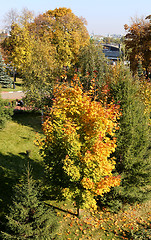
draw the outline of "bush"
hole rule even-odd
[[[3,128],[7,120],[11,119],[11,117],[13,114],[13,108],[12,110],[11,106],[9,106],[8,102],[0,98],[0,129]]]

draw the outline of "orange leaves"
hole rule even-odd
[[[143,19],[139,19],[135,18],[137,19],[132,19],[132,23],[129,27],[126,23],[124,26],[124,27],[127,32],[127,33],[125,37],[125,48],[127,51],[131,65],[131,70],[135,73],[137,73],[139,62],[140,58],[142,62],[142,65],[147,72],[149,71],[150,63],[150,48],[149,50],[150,44],[150,25],[148,21]]]
[[[48,166],[52,165],[52,169],[50,173],[53,177],[53,173],[59,171],[57,175],[61,178],[58,182],[63,183],[59,187],[61,188],[61,192],[65,198],[71,198],[76,201],[77,206],[88,208],[96,208],[96,203],[94,196],[110,191],[110,188],[119,184],[119,178],[112,177],[112,171],[115,166],[115,162],[110,159],[110,154],[115,151],[116,145],[116,139],[114,138],[115,130],[117,127],[117,119],[119,116],[118,108],[112,103],[103,107],[100,101],[92,100],[90,92],[86,93],[79,84],[78,80],[76,76],[70,86],[65,84],[55,86],[54,91],[54,102],[51,111],[47,115],[49,116],[43,124],[43,128],[46,139],[45,146],[43,144],[43,150],[46,146],[46,153],[47,151],[47,146],[49,146],[50,151],[45,160]],[[53,160],[53,155],[55,151],[55,157],[56,161]],[[62,185],[65,180],[66,182],[65,186]]]
[[[119,186],[120,184],[120,176],[107,176],[103,178],[102,178],[100,182],[99,182],[97,186],[96,193],[98,195],[103,195],[103,193],[108,192],[109,192],[111,187]]]
[[[94,188],[94,184],[92,180],[93,179],[87,178],[84,177],[81,182],[82,186],[86,189],[88,189],[92,190]]]

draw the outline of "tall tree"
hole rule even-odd
[[[103,107],[101,103],[96,101],[91,98],[91,91],[84,93],[82,87],[78,86],[76,77],[69,87],[65,84],[56,87],[54,93],[54,101],[51,110],[45,113],[46,118],[43,126],[44,138],[36,141],[39,147],[45,163],[48,182],[54,191],[55,195],[58,199],[66,198],[71,199],[76,202],[77,209],[82,208],[96,208],[96,202],[95,197],[98,195],[102,195],[106,192],[110,191],[110,188],[119,185],[120,179],[117,177],[112,175],[112,171],[115,163],[113,159],[110,158],[110,154],[115,151],[116,141],[114,137],[115,129],[117,128],[118,108],[112,104],[109,106]]]
[[[8,222],[7,221],[6,231],[1,233],[3,239],[10,239],[10,240],[14,239],[18,240],[29,239],[37,239],[42,240],[46,239],[50,240],[55,238],[55,232],[57,225],[57,223],[55,215],[51,209],[46,208],[42,202],[38,199],[39,195],[39,191],[35,184],[34,180],[32,178],[31,173],[29,167],[24,177],[24,178],[20,180],[20,183],[16,185],[15,190],[15,197],[14,195],[12,206],[10,206],[10,211],[6,218],[7,218]]]
[[[132,18],[132,23],[129,27],[126,23],[124,26],[124,27],[127,32],[127,33],[125,37],[125,47],[128,53],[128,55],[130,62],[131,70],[135,73],[137,72],[138,64],[140,60],[142,61],[142,65],[146,72],[147,77],[148,79],[148,73],[151,66],[151,48],[150,50],[151,42],[151,41],[150,22],[146,19],[139,19],[133,20]]]
[[[9,33],[11,29],[11,26],[15,23],[17,23],[19,15],[17,10],[12,8],[12,9],[9,10],[5,15],[3,20],[4,24],[4,28],[7,33]]]
[[[54,68],[56,67],[54,55],[55,49],[51,44],[47,35],[42,39],[29,29],[30,24],[27,20],[23,18],[20,25],[16,24],[12,25],[9,38],[6,38],[2,45],[6,55],[7,61],[12,67],[14,69],[16,69],[18,73],[22,76],[25,90],[31,90],[27,92],[27,102],[31,103],[36,106],[41,108],[45,103],[44,98],[50,96],[52,87],[51,85],[54,75],[53,76]]]
[[[30,37],[37,39],[35,40],[40,39],[44,44],[48,43],[50,46],[54,46],[55,50],[55,58],[58,64],[58,71],[64,67],[70,67],[70,65],[76,63],[77,59],[80,48],[88,44],[89,42],[89,35],[87,30],[85,26],[86,24],[85,19],[78,17],[72,13],[71,9],[63,8],[57,9],[48,11],[42,15],[40,15],[31,22],[31,20],[23,16],[26,14],[20,16],[20,23],[13,23],[10,34],[3,46],[8,52],[9,57],[14,56],[12,59],[13,64],[16,64],[17,69],[20,65],[20,62],[22,58],[22,53],[25,60],[26,60],[26,53],[28,57]],[[51,68],[53,65],[51,63]],[[23,20],[26,19],[26,21]]]
[[[33,45],[32,42],[30,44],[31,38],[28,29],[28,27],[34,17],[33,13],[27,9],[23,9],[21,15],[18,14],[17,18],[13,19],[10,28],[9,36],[6,38],[2,44],[2,47],[5,52],[6,58],[6,62],[10,64],[13,69],[15,69],[19,72],[25,68],[27,61],[27,66],[29,63],[29,57],[31,53]]]
[[[51,85],[53,80],[60,77],[66,68],[74,65],[78,58],[80,48],[88,44],[89,42],[89,35],[85,25],[86,25],[86,21],[82,18],[78,17],[72,13],[71,9],[63,8],[52,10],[50,10],[34,19],[31,22],[31,14],[27,12],[20,16],[18,21],[12,25],[9,37],[5,39],[2,45],[7,57],[8,62],[22,74],[24,81],[24,86],[29,90],[28,95],[30,94],[30,99],[36,100],[34,92],[38,95],[39,102],[43,102],[43,95],[46,91],[46,96],[50,96],[49,92],[52,87]]]
[[[42,15],[39,15],[35,20],[33,24],[33,28],[35,27],[37,34],[44,35],[44,31],[48,34],[50,38],[50,42],[55,46],[56,50],[56,55],[55,57],[59,65],[58,70],[62,69],[64,67],[69,67],[77,61],[77,59],[80,48],[89,44],[89,36],[88,32],[86,28],[86,21],[84,18],[80,18],[75,15],[71,10],[72,9],[62,8],[55,8],[57,9],[47,11],[47,12]]]
[[[121,176],[121,184],[116,196],[116,201],[117,199],[125,203],[133,203],[138,201],[142,201],[150,197],[151,173],[150,169],[151,167],[151,158],[150,131],[149,116],[147,112],[145,112],[145,106],[141,98],[139,93],[140,89],[140,82],[132,78],[130,71],[128,68],[120,64],[116,66],[112,69],[112,73],[110,87],[110,94],[117,104],[120,104],[121,108],[122,114],[119,120],[120,127],[116,134],[117,140],[117,147],[114,154],[116,161],[116,170]],[[110,195],[110,200],[113,201],[113,195]]]

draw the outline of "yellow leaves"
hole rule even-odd
[[[64,197],[68,198],[77,199],[84,208],[96,208],[96,203],[94,199],[94,196],[102,194],[109,191],[111,187],[117,186],[119,183],[119,178],[112,177],[112,171],[115,166],[115,162],[109,158],[111,153],[114,152],[116,145],[116,139],[113,137],[109,137],[109,134],[114,136],[114,130],[117,126],[116,117],[118,117],[118,111],[113,104],[109,106],[103,107],[101,103],[91,99],[90,94],[85,93],[75,78],[75,82],[71,82],[71,86],[64,84],[55,86],[54,91],[54,100],[52,108],[47,115],[48,116],[43,125],[43,130],[47,140],[41,142],[45,145],[41,146],[48,155],[46,161],[48,168],[51,163],[50,158],[52,162],[52,169],[51,174],[58,171],[58,177],[64,176],[66,181],[67,188],[62,187],[61,190]],[[49,145],[50,153],[46,150]],[[59,182],[63,182],[64,178]]]
[[[92,179],[84,177],[81,181],[82,186],[86,189],[88,189],[92,190],[94,187],[94,181],[93,183]]]
[[[142,99],[142,100],[144,103],[146,107],[146,113],[149,113],[150,115],[151,109],[151,83],[146,81],[145,79],[145,81],[141,81],[140,86],[140,91],[139,93]]]
[[[65,66],[69,67],[77,61],[79,51],[81,47],[87,45],[89,41],[89,35],[87,30],[85,26],[85,21],[81,18],[79,18],[72,13],[71,9],[65,8],[57,8],[51,11],[50,9],[47,13],[41,14],[30,22],[27,17],[26,22],[20,15],[20,22],[16,24],[12,25],[10,36],[6,40],[4,46],[6,52],[7,49],[7,54],[9,58],[7,62],[11,62],[16,68],[24,73],[31,72],[35,74],[37,79],[41,77],[41,81],[44,79],[50,80],[54,77],[53,74],[60,76],[62,72],[62,68]]]
[[[71,181],[75,181],[74,182],[79,180],[80,178],[80,173],[79,169],[75,164],[74,160],[71,160],[68,155],[67,155],[65,159],[63,161],[63,168],[65,172],[70,178]]]
[[[72,13],[71,9],[70,8],[66,8],[64,7],[62,8],[55,8],[57,9],[47,11],[46,14],[48,14],[50,16],[54,16],[55,18],[64,16],[65,15]]]
[[[70,67],[71,63],[75,63],[77,59],[78,54],[81,47],[87,45],[89,40],[89,36],[87,30],[85,26],[85,22],[81,19],[76,16],[72,13],[71,9],[63,8],[55,8],[57,9],[47,11],[47,13],[42,15],[47,19],[47,24],[50,25],[50,29],[52,36],[51,42],[56,46],[56,58],[60,66],[66,66]]]

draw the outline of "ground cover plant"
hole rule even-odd
[[[58,203],[55,201],[48,201],[49,204],[55,206],[57,212],[58,220],[61,225],[60,229],[59,229],[57,234],[59,239],[64,240],[83,240],[87,239],[102,240],[117,240],[124,239],[131,240],[135,239],[140,240],[151,240],[151,201],[147,201],[146,203],[133,205],[134,206],[126,206],[117,213],[111,213],[108,208],[99,209],[96,211],[87,211],[83,210],[80,219],[76,215],[76,209],[73,203],[67,201]]]

